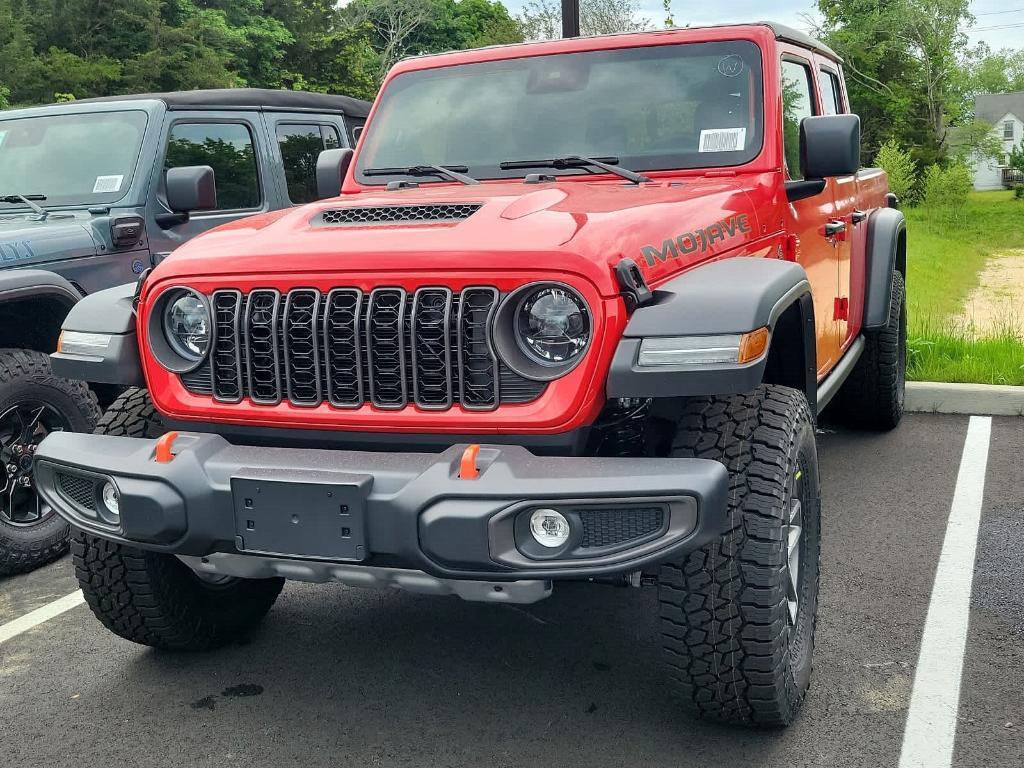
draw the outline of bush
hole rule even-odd
[[[965,163],[957,161],[944,168],[937,165],[930,166],[925,173],[923,184],[923,202],[930,209],[952,215],[963,209],[973,185],[973,178],[971,170]]]
[[[882,145],[875,157],[875,164],[887,172],[890,190],[903,202],[908,205],[916,202],[918,198],[918,168],[910,153],[900,148],[899,144],[891,139]]]
[[[1014,199],[1019,200],[1024,200],[1024,184],[1019,184],[1014,187]]]

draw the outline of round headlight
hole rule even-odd
[[[567,288],[559,286],[544,286],[524,296],[516,312],[516,337],[522,350],[533,360],[547,366],[560,366],[572,360],[582,353],[589,341],[591,330],[591,323],[586,305],[580,297]]]
[[[198,295],[191,293],[184,293],[167,304],[164,315],[164,330],[168,341],[173,350],[187,360],[198,361],[206,355],[210,344],[210,335],[211,319],[206,305]]]

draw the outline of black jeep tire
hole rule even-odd
[[[120,544],[77,531],[71,543],[76,574],[87,602],[94,613],[106,627],[119,636],[140,644],[176,651],[199,651],[219,647],[245,638],[263,618],[274,603],[284,584],[284,579],[231,579],[215,582],[203,580],[175,556],[148,551]],[[134,388],[125,391],[114,402],[97,426],[96,434],[156,438],[165,431],[159,414],[154,408],[146,390]]]
[[[888,322],[884,328],[864,333],[865,347],[860,359],[826,411],[829,417],[842,424],[853,428],[885,431],[893,429],[899,424],[904,412],[907,334],[905,283],[902,273],[894,272]]]
[[[803,701],[810,680],[818,598],[820,535],[820,493],[813,420],[805,396],[795,389],[764,384],[749,394],[688,399],[677,424],[670,455],[717,460],[729,469],[728,530],[722,537],[679,561],[663,564],[658,577],[663,654],[674,691],[690,712],[710,720],[760,726],[784,726],[792,722]],[[798,560],[794,563],[791,552],[793,539]],[[793,525],[802,526],[794,537]]]
[[[68,523],[37,497],[31,483],[31,463],[19,464],[23,458],[29,463],[32,459],[13,452],[32,450],[48,432],[58,430],[90,432],[100,416],[97,400],[85,383],[57,377],[52,372],[48,356],[39,351],[16,349],[0,349],[0,576],[26,572],[56,560],[67,552],[70,529]],[[14,474],[8,468],[9,464],[18,467]]]

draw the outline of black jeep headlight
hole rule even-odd
[[[176,297],[172,297],[166,302],[163,321],[165,335],[172,349],[188,361],[199,361],[207,354],[210,344],[211,316],[206,302],[196,294],[190,291],[181,291]]]
[[[535,289],[521,298],[515,315],[516,337],[521,349],[531,358],[543,365],[561,366],[573,360],[586,348],[591,332],[589,313],[583,300],[567,287],[558,285],[550,285]]]

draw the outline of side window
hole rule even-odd
[[[165,168],[199,165],[209,165],[215,172],[219,210],[257,209],[261,203],[261,193],[252,136],[247,125],[236,123],[177,123],[171,128],[166,155]]]
[[[289,198],[292,203],[301,204],[317,200],[316,167],[317,158],[321,150],[341,147],[340,139],[337,129],[331,125],[301,124],[278,124],[276,131],[284,168]]]
[[[800,123],[804,118],[815,114],[811,71],[809,66],[792,60],[782,60],[783,127],[783,135],[785,159],[790,179],[800,179],[799,129]]]
[[[838,76],[833,72],[826,69],[821,69],[819,81],[821,89],[823,110],[825,115],[835,115],[843,113],[841,92],[841,88]]]

